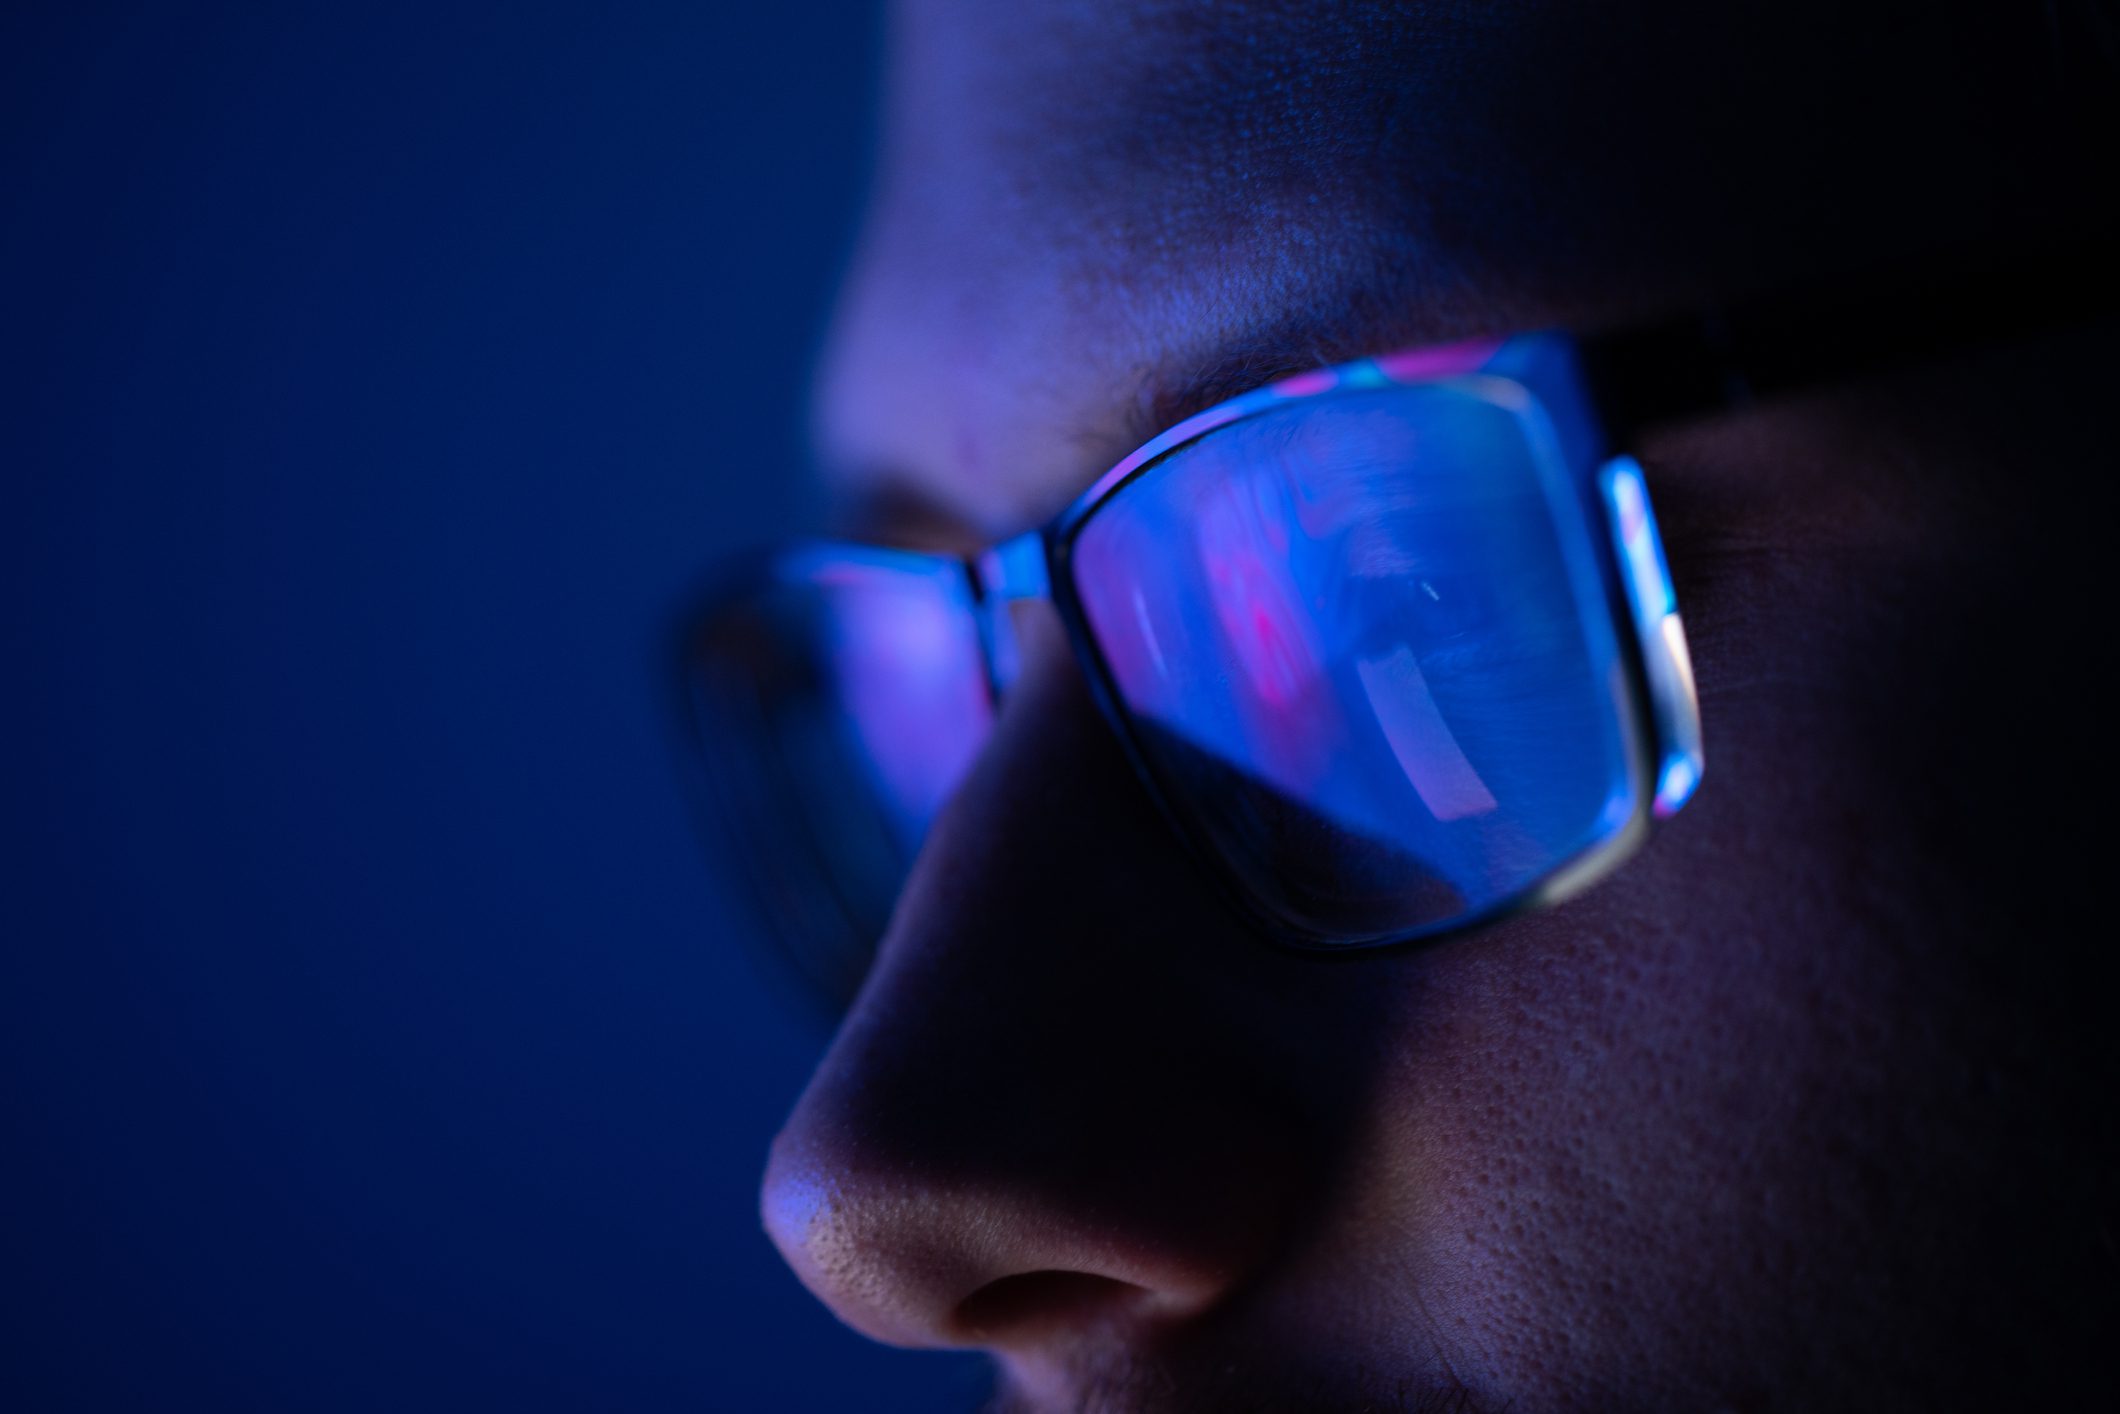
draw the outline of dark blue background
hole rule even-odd
[[[738,916],[701,862],[654,676],[666,616],[716,551],[799,524],[815,510],[800,471],[801,384],[852,229],[869,142],[877,20],[866,5],[276,4],[148,7],[47,0],[0,10],[0,524],[5,526],[0,768],[1,1408],[12,1409],[948,1409],[973,1402],[982,1377],[967,1361],[878,1351],[838,1328],[779,1267],[753,1217],[760,1154],[822,1041],[737,939]]]

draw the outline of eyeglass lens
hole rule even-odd
[[[842,1000],[858,985],[918,846],[988,731],[992,710],[968,575],[961,563],[941,558],[836,546],[780,563],[773,581],[712,617],[692,644],[690,689],[728,844],[804,972]]]
[[[1162,789],[1271,915],[1301,935],[1346,942],[1437,929],[1507,903],[1623,827],[1634,812],[1622,670],[1577,491],[1544,451],[1534,411],[1468,388],[1437,385],[1353,392],[1267,411],[1219,430],[1152,465],[1092,514],[1074,544],[1073,575],[1091,633]]]
[[[1268,915],[1301,937],[1348,943],[1434,931],[1505,906],[1615,835],[1636,815],[1625,675],[1579,489],[1515,385],[1479,380],[1341,392],[1259,412],[1179,448],[1118,489],[1078,530],[1068,564],[1088,632],[1137,748],[1167,801]],[[833,546],[781,564],[772,582],[719,614],[694,643],[693,697],[737,851],[806,969],[842,997],[852,993],[926,831],[988,733],[993,711],[969,572],[950,558]]]

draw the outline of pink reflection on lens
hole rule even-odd
[[[1286,378],[1273,385],[1273,391],[1281,397],[1303,397],[1330,390],[1338,385],[1340,375],[1337,369],[1323,369]]]
[[[1266,477],[1256,473],[1222,482],[1222,492],[1202,507],[1197,540],[1201,561],[1214,592],[1212,601],[1225,635],[1257,699],[1270,708],[1286,707],[1318,672],[1316,646],[1289,576],[1287,518],[1259,504],[1260,498],[1274,496]]]
[[[1391,379],[1403,383],[1416,383],[1476,371],[1487,363],[1502,346],[1502,340],[1465,340],[1458,343],[1412,350],[1375,359],[1374,366]]]

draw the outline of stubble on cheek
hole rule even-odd
[[[1070,1362],[1061,1378],[1038,1381],[1035,1389],[1003,1372],[994,1394],[977,1414],[1503,1414],[1511,1406],[1487,1402],[1442,1371],[1392,1376],[1366,1370],[1338,1378],[1269,1372],[1250,1362],[1224,1362],[1197,1369],[1175,1366],[1142,1354],[1115,1350]]]

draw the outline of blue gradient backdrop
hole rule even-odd
[[[799,524],[815,509],[799,470],[801,382],[852,227],[868,144],[877,22],[866,5],[519,4],[116,6],[48,0],[0,7],[0,626],[0,1124],[0,1407],[9,1410],[949,1410],[974,1402],[982,1377],[964,1360],[874,1350],[836,1326],[780,1268],[753,1217],[761,1151],[821,1044],[734,936],[737,916],[699,860],[653,676],[665,617],[715,551]]]

